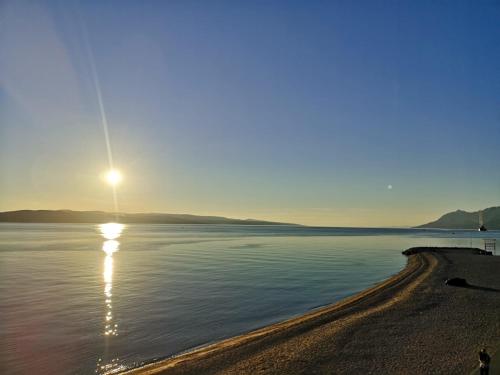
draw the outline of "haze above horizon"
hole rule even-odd
[[[411,226],[425,223],[456,209],[472,211],[498,205],[500,188],[500,160],[497,143],[500,138],[500,27],[500,4],[492,2],[370,1],[347,2],[299,1],[212,2],[44,1],[36,3],[6,0],[0,6],[0,211],[35,209],[113,210],[113,196],[100,175],[110,167],[86,39],[93,56],[106,113],[114,164],[123,174],[123,183],[118,187],[119,209],[125,212],[173,212],[331,226]]]

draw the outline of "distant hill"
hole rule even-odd
[[[17,211],[0,212],[0,222],[33,223],[103,223],[115,221],[122,223],[138,223],[161,224],[228,224],[251,225],[286,225],[286,223],[271,222],[258,220],[248,219],[244,220],[213,216],[200,216],[184,214],[144,213],[121,213],[117,215],[108,212],[96,211],[49,210],[21,210]]]
[[[487,229],[492,230],[500,230],[500,207],[491,207],[480,211],[470,212],[459,210],[445,214],[437,220],[417,227],[420,228],[430,228],[453,229],[478,229],[480,225],[480,216],[482,212],[483,222]]]

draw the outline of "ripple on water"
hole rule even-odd
[[[96,226],[80,224],[0,224],[0,311],[3,331],[0,348],[0,363],[12,373],[82,373],[115,371],[142,361],[165,356],[266,325],[332,302],[366,288],[398,272],[407,263],[400,250],[413,246],[436,244],[469,245],[472,237],[475,245],[481,245],[476,234],[407,230],[245,226],[226,226],[126,225],[117,235],[116,226],[105,234]]]

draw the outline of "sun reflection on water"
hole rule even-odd
[[[112,297],[114,261],[113,256],[119,249],[120,244],[118,240],[124,229],[124,225],[117,223],[107,223],[99,225],[99,230],[101,235],[105,240],[102,245],[102,250],[105,254],[103,271],[105,312],[104,323],[104,328],[105,346],[106,352],[111,344],[111,337],[118,336],[118,324],[114,322],[113,317]],[[111,374],[124,368],[119,362],[119,358],[115,358],[110,361],[107,352],[102,357],[98,359],[96,373],[101,374]]]
[[[119,223],[107,223],[103,224],[100,224],[99,227],[102,237],[103,237],[108,240],[114,240],[117,238],[119,238],[124,228],[124,225]]]

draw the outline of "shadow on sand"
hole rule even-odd
[[[478,286],[469,284],[465,286],[459,286],[457,287],[464,288],[478,290],[492,292],[500,293],[500,289],[498,289],[486,287]]]

